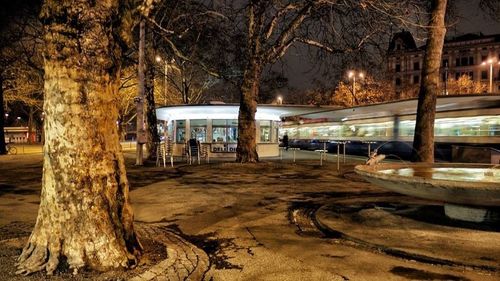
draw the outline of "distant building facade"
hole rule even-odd
[[[483,65],[482,63],[493,59],[493,87],[492,92],[500,93],[500,66],[499,62],[500,46],[500,34],[490,35],[480,34],[467,34],[449,39],[445,40],[440,73],[441,77],[441,93],[446,95],[447,89],[446,90],[448,79],[457,79],[463,75],[468,75],[472,81],[482,83],[486,85],[489,93],[490,69],[490,64]],[[422,78],[421,71],[423,67],[423,62],[425,50],[425,45],[418,48],[410,31],[403,31],[395,33],[390,43],[388,51],[387,70],[388,75],[392,82],[398,97],[414,96],[418,90],[418,86]]]

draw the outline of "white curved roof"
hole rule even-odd
[[[160,120],[169,120],[202,119],[238,119],[239,105],[229,104],[209,104],[207,105],[184,105],[161,107],[156,109],[157,117]],[[258,105],[255,120],[271,120],[278,121],[285,117],[311,113],[322,111],[328,108],[332,110],[332,107],[300,106],[288,105]]]

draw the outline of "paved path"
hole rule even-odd
[[[232,163],[218,163],[207,165],[179,166],[167,169],[150,167],[139,168],[129,165],[128,171],[132,187],[131,198],[139,231],[143,237],[159,237],[171,252],[168,257],[177,257],[175,263],[167,258],[136,276],[137,280],[178,280],[191,275],[190,280],[201,278],[219,280],[500,280],[500,274],[495,265],[499,265],[498,248],[498,231],[470,229],[423,220],[419,217],[405,216],[391,211],[405,205],[431,207],[436,203],[421,201],[383,190],[361,181],[351,174],[347,177],[338,176],[335,162],[330,161],[319,167],[319,161],[303,159],[299,164],[275,161],[251,165]],[[22,158],[18,156],[15,160],[19,165],[0,161],[0,237],[30,234],[26,224],[34,223],[39,187],[40,159],[35,157]],[[5,171],[14,171],[20,178],[14,179],[6,176]],[[4,261],[16,253],[8,252],[0,260]],[[180,268],[185,268],[184,275],[179,275]],[[455,244],[449,241],[455,238],[459,239]]]

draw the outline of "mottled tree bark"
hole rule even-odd
[[[238,122],[238,129],[237,162],[258,162],[259,160],[256,147],[256,126],[255,115],[257,108],[257,100],[259,92],[259,88],[263,65],[258,59],[252,59],[246,68],[243,81],[241,88],[241,95]]]
[[[412,161],[425,162],[431,163],[434,162],[434,126],[436,102],[436,98],[439,92],[439,86],[441,58],[446,30],[445,25],[445,17],[447,0],[433,0],[431,18],[429,22],[429,28],[427,44],[422,73],[422,79],[420,87],[414,138],[413,145],[414,149],[412,154]]]
[[[146,131],[147,135],[146,152],[147,157],[151,160],[156,159],[156,152],[158,144],[160,140],[157,127],[157,121],[155,104],[154,93],[154,69],[153,64],[149,63],[146,70],[145,75],[145,88],[146,110]]]
[[[44,103],[45,123],[44,161],[41,198],[36,224],[28,242],[18,260],[18,273],[25,274],[42,270],[52,274],[64,256],[70,268],[76,271],[84,266],[99,270],[122,267],[127,268],[136,264],[141,248],[133,228],[133,215],[129,199],[129,188],[116,123],[118,116],[117,104],[120,70],[121,49],[118,44],[119,0],[90,1],[86,0],[46,0],[42,9],[41,16],[45,24],[45,99]]]
[[[0,76],[0,155],[4,155],[7,154],[5,139],[5,135],[4,131],[5,121],[4,102],[3,85],[3,79],[1,75]]]

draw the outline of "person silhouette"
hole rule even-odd
[[[288,151],[289,145],[289,139],[287,133],[285,133],[282,140],[283,141],[283,145],[286,151],[287,149]]]

